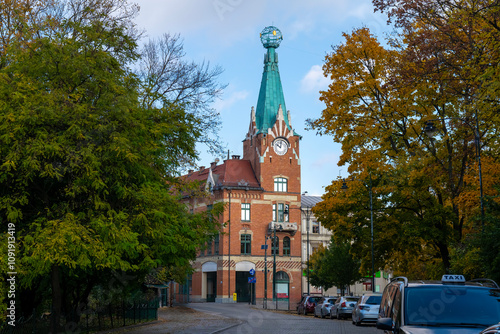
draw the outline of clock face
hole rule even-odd
[[[281,138],[278,138],[274,140],[273,144],[273,148],[275,152],[279,155],[283,155],[287,153],[288,149],[288,143],[285,139]]]

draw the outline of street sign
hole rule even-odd
[[[268,249],[268,245],[261,245],[261,249],[264,250]]]
[[[249,272],[250,275],[253,276],[255,275],[255,269],[250,269]]]
[[[256,283],[256,278],[254,277],[248,277],[248,283]]]

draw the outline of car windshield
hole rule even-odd
[[[409,288],[405,289],[405,322],[409,325],[440,326],[447,325],[470,326],[487,326],[500,322],[500,290],[496,289],[489,289],[467,286],[430,286],[428,287]]]
[[[311,297],[310,299],[309,297],[309,302],[312,303],[318,303],[318,302],[320,299],[320,297]]]
[[[374,305],[379,305],[381,302],[381,296],[371,296],[366,300],[365,304]]]

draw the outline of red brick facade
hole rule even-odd
[[[255,270],[255,297],[256,303],[262,303],[264,298],[265,284],[264,270],[265,266],[265,252],[260,246],[268,244],[267,257],[267,298],[272,304],[273,296],[273,256],[271,250],[271,237],[274,232],[268,228],[270,223],[279,218],[273,217],[273,205],[288,205],[288,220],[283,214],[283,223],[291,223],[286,231],[277,231],[276,235],[279,240],[279,251],[276,257],[276,273],[285,271],[286,275],[280,274],[281,284],[280,297],[289,297],[280,299],[280,305],[287,302],[292,310],[301,297],[301,279],[302,271],[300,226],[301,218],[300,206],[301,198],[299,144],[299,137],[285,127],[281,133],[273,132],[274,128],[284,128],[281,109],[277,117],[276,126],[266,134],[260,133],[254,136],[251,133],[253,128],[251,124],[249,133],[243,144],[245,154],[241,160],[236,156],[218,166],[214,164],[209,168],[187,174],[188,179],[213,180],[211,201],[224,201],[227,206],[221,221],[227,224],[220,236],[217,255],[215,242],[199,256],[194,264],[196,271],[192,278],[191,301],[214,301],[227,302],[232,301],[233,293],[246,294],[242,289],[249,288],[249,283],[242,284],[250,268]],[[273,148],[273,140],[279,137],[287,138],[290,146],[285,154],[281,155],[276,154]],[[250,235],[250,250],[248,254],[242,254],[242,235]],[[196,203],[196,199],[190,199],[194,210],[206,210],[207,202]],[[250,204],[249,220],[242,220],[242,204]],[[274,190],[276,177],[286,181],[286,189]],[[238,301],[249,302],[248,298],[237,296]],[[288,290],[282,276],[288,276]],[[289,237],[289,247],[284,247],[287,241]]]
[[[204,202],[193,198],[187,200],[194,210],[206,210],[209,204],[222,201],[227,205],[220,222],[225,225],[218,241],[214,241],[206,250],[202,251],[194,264],[195,272],[192,278],[191,301],[232,302],[235,293],[237,301],[262,303],[267,295],[269,307],[273,306],[273,264],[276,263],[276,294],[279,307],[294,309],[301,298],[302,271],[303,265],[301,257],[301,193],[299,137],[292,128],[290,114],[285,110],[283,93],[278,71],[276,49],[281,41],[281,33],[276,27],[266,27],[261,35],[261,40],[267,51],[256,112],[252,107],[249,129],[243,144],[243,159],[236,155],[217,166],[214,162],[209,168],[189,173],[185,179],[205,182],[207,191],[211,192],[210,198]],[[278,251],[274,260],[271,244],[275,233],[278,240]],[[255,283],[249,283],[251,269],[255,271]],[[267,244],[267,274],[263,271],[266,266],[266,252],[262,246]]]

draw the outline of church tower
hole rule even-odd
[[[251,111],[249,130],[243,143],[243,159],[250,161],[258,179],[264,189],[273,191],[276,177],[282,177],[286,179],[288,192],[300,194],[300,165],[299,144],[300,136],[292,129],[290,111],[287,111],[278,66],[278,54],[276,50],[283,39],[281,31],[272,25],[264,29],[260,36],[262,44],[268,50],[264,56],[264,67],[256,111],[253,107]]]
[[[188,300],[211,302],[249,302],[282,309],[294,309],[302,295],[302,275],[305,265],[302,260],[301,227],[301,191],[299,141],[301,137],[293,130],[290,113],[286,108],[278,66],[278,55],[276,51],[283,38],[279,29],[270,25],[263,30],[260,37],[266,51],[261,84],[256,108],[251,108],[249,129],[243,142],[243,159],[238,154],[218,165],[218,159],[208,168],[201,167],[198,171],[191,171],[183,177],[187,181],[198,181],[208,194],[205,198],[194,198],[186,194],[184,200],[194,212],[206,210],[215,202],[225,202],[226,209],[220,219],[222,232],[212,242],[200,246],[200,252],[193,266],[195,270],[186,290],[191,292]]]

